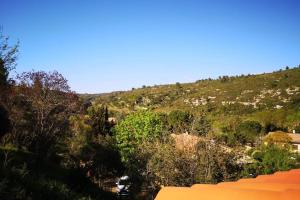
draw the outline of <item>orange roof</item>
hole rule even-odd
[[[196,184],[191,187],[165,187],[160,190],[155,199],[156,200],[293,200],[300,199],[300,169],[289,170],[291,171],[281,172],[277,172],[271,175],[262,175],[255,178],[246,179],[242,179],[236,182],[224,182],[217,184]]]

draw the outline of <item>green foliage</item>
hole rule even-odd
[[[271,111],[267,110],[257,113],[256,118],[264,124],[265,128],[264,132],[267,133],[271,131],[282,130],[286,130],[285,125],[283,122],[288,122],[289,120],[287,119],[289,115],[289,114],[288,110],[284,109],[279,109],[281,110],[277,110]]]
[[[277,131],[287,131],[287,128],[278,126],[272,123],[268,123],[265,125],[264,132],[267,133]]]
[[[255,121],[244,121],[238,126],[235,134],[238,141],[243,144],[250,143],[252,143],[253,144],[258,136],[260,135],[262,128],[261,124],[259,122]]]
[[[147,165],[148,179],[154,187],[161,186],[161,185],[168,186],[189,186],[196,182],[196,178],[199,168],[199,162],[196,156],[193,156],[193,153],[189,152],[184,152],[180,151],[173,146],[172,143],[156,143],[149,145],[147,149],[151,155],[149,158]]]
[[[193,117],[192,127],[192,131],[191,129],[190,132],[196,135],[204,136],[206,135],[210,132],[212,127],[210,122],[205,115],[201,114],[202,115]]]
[[[162,185],[167,186],[190,186],[196,183],[215,183],[227,180],[235,180],[238,176],[241,169],[239,167],[236,163],[236,157],[235,153],[229,153],[224,151],[220,151],[221,146],[215,143],[213,144],[208,141],[199,143],[196,148],[192,151],[180,150],[175,147],[171,141],[164,143],[157,142],[151,145],[143,151],[149,151],[149,157],[147,165],[148,179],[152,183],[149,185],[154,185],[158,186]]]
[[[11,125],[11,130],[8,134],[4,136],[3,141],[7,142],[12,143],[17,146],[20,147],[28,149],[36,135],[34,133],[34,129],[36,124],[35,113],[31,103],[26,97],[21,95],[16,95],[18,96],[12,96],[9,108],[9,114]]]
[[[226,132],[220,134],[216,136],[216,140],[221,143],[225,144],[231,147],[233,147],[238,146],[239,142],[237,137],[236,139],[236,134],[234,132],[230,132],[226,131]]]
[[[298,124],[298,125],[294,127],[294,129],[296,133],[300,133],[300,124]]]
[[[115,142],[112,137],[108,136],[103,136],[96,142],[90,142],[85,145],[80,149],[80,153],[77,157],[77,159],[84,163],[86,163],[84,169],[85,167],[86,172],[92,173],[88,176],[91,176],[101,185],[103,181],[107,178],[113,178],[122,175],[123,169],[123,165],[121,161],[121,157],[115,145]]]
[[[17,56],[18,52],[19,44],[17,43],[16,45],[10,46],[8,42],[9,38],[9,37],[3,35],[1,30],[0,33],[0,58],[4,67],[7,71],[11,71],[11,70],[15,69]]]
[[[298,111],[299,112],[294,112],[288,115],[287,118],[288,124],[291,130],[296,130],[297,133],[300,133],[300,112]]]
[[[97,137],[94,136],[95,130],[89,123],[91,119],[90,120],[90,115],[75,115],[70,118],[71,124],[71,129],[74,135],[68,139],[68,148],[70,156],[75,159],[77,163],[81,162],[86,163],[85,171],[92,173],[93,178],[97,180],[100,184],[105,178],[110,178],[120,174],[123,170],[123,166],[121,162],[121,158],[116,146],[116,142],[112,136],[106,135],[97,135]],[[71,159],[69,162],[72,165]]]
[[[139,111],[141,112],[136,112],[129,115],[121,122],[116,126],[116,138],[117,144],[120,150],[123,161],[128,162],[129,158],[134,152],[137,146],[145,141],[150,141],[161,136],[162,132],[162,122],[157,114],[147,111]]]
[[[3,35],[1,29],[0,32],[0,88],[2,93],[5,86],[6,88],[9,84],[9,80],[8,76],[10,71],[14,69],[15,69],[17,56],[19,47],[18,42],[16,45],[10,46],[8,40],[9,42],[9,38]]]
[[[80,155],[81,149],[85,146],[91,141],[92,137],[92,127],[88,124],[86,123],[86,119],[89,117],[87,116],[74,115],[70,117],[70,128],[73,134],[68,140],[68,148],[71,154],[75,156],[76,156]]]
[[[219,76],[219,79],[221,83],[224,83],[230,81],[230,77],[228,76]]]
[[[1,157],[8,151],[10,152],[10,161],[8,165],[3,165],[1,158],[0,176],[0,199],[33,199],[44,198],[48,199],[48,196],[55,197],[59,192],[57,191],[55,192],[53,187],[49,187],[45,184],[49,178],[38,177],[36,173],[32,173],[31,168],[35,165],[32,165],[33,157],[27,155],[16,151],[12,152],[11,150],[5,149],[5,151],[1,149],[0,154]],[[67,195],[62,192],[56,197],[59,199],[67,199],[63,197]],[[29,164],[26,159],[29,157],[31,158],[31,162]],[[64,185],[60,185],[61,191],[64,190]]]
[[[223,77],[224,81],[218,80],[202,80],[195,83],[187,83],[163,85],[141,88],[132,91],[120,92],[116,92],[95,96],[95,102],[106,103],[108,108],[120,113],[129,113],[137,109],[149,109],[155,112],[160,112],[169,113],[173,111],[179,110],[187,112],[195,116],[201,114],[202,110],[206,110],[211,123],[222,121],[226,117],[236,118],[240,117],[246,120],[258,121],[264,126],[268,123],[272,123],[277,127],[282,129],[287,128],[290,130],[300,122],[300,120],[290,122],[287,118],[288,115],[299,111],[299,92],[297,88],[300,87],[300,68],[292,68],[278,72],[247,76]],[[147,103],[143,103],[137,106],[136,101],[142,99],[147,99]],[[276,105],[284,107],[277,109]]]
[[[102,105],[91,105],[87,110],[87,112],[89,119],[87,123],[92,127],[92,131],[94,135],[94,136],[101,135],[105,135],[109,133],[110,125],[108,122],[108,108]]]
[[[6,69],[4,65],[4,60],[3,62],[2,58],[0,58],[0,83],[1,89],[3,86],[7,86],[8,84],[8,77],[9,73],[7,69]]]
[[[11,147],[0,148],[0,199],[13,200],[25,200],[29,199],[36,200],[42,199],[49,200],[56,199],[60,200],[99,199],[114,199],[113,195],[104,192],[91,182],[80,169],[68,168],[63,167],[57,163],[49,161],[43,161],[34,155],[28,152],[23,152]],[[3,165],[4,157],[8,151],[10,161],[7,165]]]
[[[18,50],[18,44],[14,45],[15,46],[10,46],[8,42],[9,38],[2,35],[2,31],[0,29],[0,125],[1,123],[0,130],[0,139],[6,134],[8,133],[11,127],[11,122],[9,118],[8,107],[9,103],[9,95],[11,91],[12,81],[9,77],[9,72],[15,68]]]
[[[254,176],[261,174],[269,174],[273,173],[277,171],[282,171],[291,169],[296,167],[297,165],[297,157],[299,157],[300,156],[296,154],[291,152],[288,148],[284,148],[280,146],[272,144],[270,145],[263,145],[257,149],[257,150],[252,153],[252,156],[255,161],[253,164],[251,164],[245,168],[244,174],[247,176],[251,175]]]
[[[171,111],[168,116],[168,122],[170,130],[174,131],[172,132],[177,132],[181,133],[187,131],[191,122],[191,117],[189,113],[181,110],[174,110],[176,111]]]
[[[0,125],[1,123],[0,130],[0,139],[9,131],[11,127],[10,122],[10,121],[7,110],[0,104]]]
[[[298,96],[293,96],[291,99],[291,103],[290,107],[295,108],[293,109],[298,109],[299,111],[300,103],[300,97]]]
[[[91,107],[88,111],[88,115],[82,114],[79,105],[78,96],[70,90],[66,79],[57,72],[26,72],[17,76],[18,82],[14,82],[8,78],[10,70],[14,70],[18,45],[11,47],[7,44],[8,38],[0,36],[0,137],[2,144],[6,144],[5,148],[0,145],[0,199],[26,199],[30,200],[39,199],[56,199],[60,200],[75,199],[115,199],[114,195],[103,191],[92,180],[98,183],[108,176],[115,176],[120,174],[121,163],[119,153],[114,145],[115,141],[93,137],[92,134],[108,134],[110,127],[107,123],[108,113],[107,108]],[[79,167],[79,159],[84,159],[93,165],[88,168]],[[87,178],[87,170],[93,170],[93,175]],[[80,107],[90,107],[88,104]]]
[[[290,144],[292,140],[292,138],[285,132],[280,131],[276,131],[276,132],[269,133],[264,139],[264,141],[265,143],[270,145],[271,144],[280,145],[281,147],[285,146],[283,147],[289,148]]]
[[[62,141],[66,136],[69,130],[69,116],[78,110],[78,100],[77,95],[71,92],[67,83],[67,81],[62,75],[55,71],[47,73],[42,71],[36,72],[25,72],[18,76],[19,84],[15,88],[14,95],[11,96],[10,111],[10,117],[13,126],[11,134],[5,139],[17,145],[21,145],[25,148],[40,155],[45,158],[54,154],[59,145],[59,141]]]

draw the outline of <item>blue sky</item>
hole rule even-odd
[[[220,75],[229,75],[268,72],[287,66],[295,66],[300,64],[300,0],[209,0],[205,1],[197,0],[71,0],[0,0],[0,24],[3,28],[3,33],[11,37],[11,42],[20,41],[20,54],[16,71],[18,73],[32,69],[49,71],[57,70],[67,78],[72,89],[78,92],[98,93],[119,90],[126,90],[144,85],[149,85],[180,82],[192,82],[201,78],[216,77]]]

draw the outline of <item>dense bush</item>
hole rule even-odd
[[[240,170],[241,170],[236,161],[238,157],[234,152],[228,153],[230,152],[220,151],[221,145],[207,141],[203,141],[198,143],[193,150],[181,150],[175,147],[173,143],[170,140],[169,142],[163,143],[158,142],[151,145],[151,147],[146,148],[149,152],[149,156],[147,164],[147,169],[148,177],[152,184],[158,186],[162,185],[167,186],[190,186],[196,183],[215,183],[223,181],[235,180],[239,175]]]
[[[182,133],[189,130],[189,128],[191,121],[192,116],[187,112],[186,112],[179,110],[174,110],[176,111],[171,111],[168,116],[168,121],[169,129],[173,132]]]
[[[203,136],[207,135],[211,130],[212,128],[211,122],[208,120],[206,115],[202,114],[201,115],[195,116],[193,117],[193,121],[191,123],[189,132],[190,132],[196,135]]]
[[[249,143],[254,144],[257,138],[260,134],[262,130],[262,127],[260,123],[256,121],[245,121],[240,124],[237,127],[235,135],[238,141],[243,144]]]
[[[150,141],[161,136],[163,124],[160,118],[157,114],[147,111],[139,111],[141,112],[136,112],[129,115],[122,121],[117,125],[115,129],[117,134],[115,135],[118,147],[119,147],[122,158],[124,162],[128,162],[131,156],[135,151],[138,145],[146,141]]]
[[[297,163],[299,163],[299,155],[296,154],[291,152],[289,148],[279,146],[275,144],[271,144],[269,145],[263,145],[256,150],[252,151],[252,157],[255,161],[251,164],[246,166],[245,168],[244,175],[247,176],[256,176],[260,174],[269,174],[273,173],[277,171],[283,171],[291,169],[297,167]]]
[[[23,152],[11,147],[7,147],[3,148],[0,148],[0,199],[13,200],[37,200],[42,199],[49,200],[56,199],[60,200],[99,199],[113,199],[113,197],[104,192],[91,182],[80,169],[70,168],[65,168],[58,164],[48,161],[42,161],[35,155],[28,152]]]

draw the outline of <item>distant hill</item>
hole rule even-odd
[[[97,104],[103,104],[107,105],[111,113],[121,113],[125,114],[137,110],[150,110],[168,113],[173,110],[184,110],[196,114],[202,112],[206,112],[209,117],[214,121],[219,120],[218,123],[224,122],[232,116],[248,119],[254,118],[264,124],[267,120],[276,121],[281,124],[292,123],[289,127],[300,121],[300,112],[298,116],[300,104],[300,67],[289,69],[274,72],[255,75],[223,76],[216,79],[211,79],[199,80],[193,83],[161,85],[140,88],[129,91],[121,92],[115,92],[90,96],[92,100]]]

